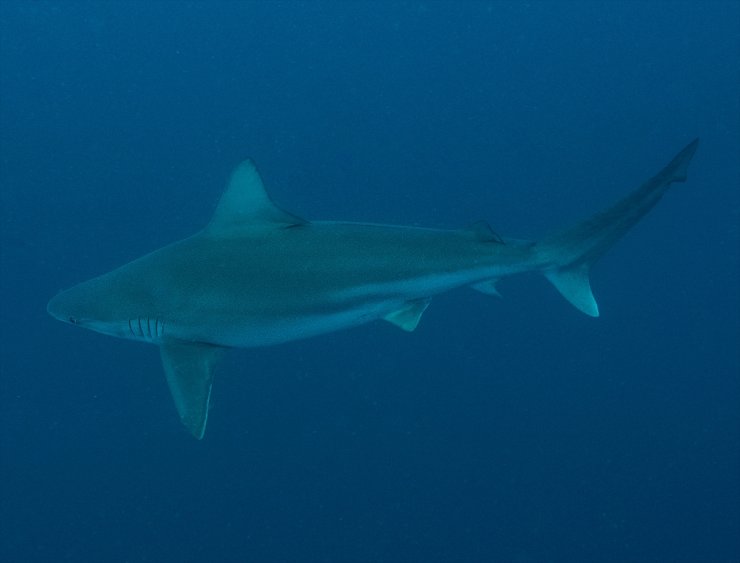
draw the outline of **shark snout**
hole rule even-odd
[[[47,305],[47,312],[54,318],[63,322],[77,325],[84,324],[84,317],[79,306],[79,300],[75,295],[75,288],[66,291],[62,291],[50,300]]]
[[[107,297],[105,292],[106,286],[100,283],[98,277],[72,287],[59,293],[50,300],[47,305],[47,312],[54,318],[62,322],[74,325],[101,333],[119,336],[129,330],[125,320],[121,321],[120,319],[129,319],[116,310],[116,300],[112,300]]]
[[[47,312],[53,317],[58,320],[71,323],[76,325],[76,319],[74,315],[69,314],[65,311],[64,302],[64,292],[61,292],[50,300],[47,305]]]

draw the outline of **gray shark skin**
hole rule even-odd
[[[689,163],[698,146],[698,138],[685,147],[663,170],[615,205],[583,222],[537,242],[501,238],[481,221],[466,229],[452,231],[398,226],[336,222],[308,222],[279,208],[269,198],[254,164],[248,159],[236,168],[208,226],[202,231],[58,294],[48,303],[48,312],[58,320],[116,337],[158,344],[166,377],[181,421],[197,439],[204,437],[215,364],[227,348],[265,346],[326,333],[384,319],[407,331],[413,331],[433,296],[466,285],[485,293],[497,294],[495,284],[500,278],[533,271],[542,273],[570,303],[590,317],[600,314],[589,284],[589,267],[653,207],[672,183],[685,181]]]

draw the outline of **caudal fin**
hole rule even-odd
[[[543,264],[543,274],[571,304],[586,314],[595,317],[599,315],[598,306],[591,291],[589,279],[589,269],[609,248],[654,207],[672,183],[686,181],[688,166],[698,146],[699,140],[695,139],[676,155],[666,167],[639,188],[613,206],[570,228],[559,232],[536,244],[536,251]]]

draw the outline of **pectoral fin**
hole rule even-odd
[[[166,378],[179,415],[182,422],[197,439],[202,439],[204,434],[207,420],[212,383],[214,366],[226,348],[207,344],[175,341],[162,344],[160,348],[161,356]]]
[[[409,301],[404,304],[401,308],[385,316],[384,319],[389,322],[408,332],[413,331],[417,326],[422,315],[428,306],[431,300],[430,298],[424,298]]]

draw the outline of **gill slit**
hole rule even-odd
[[[128,319],[128,327],[132,337],[139,338],[151,341],[154,341],[158,338],[163,338],[165,331],[165,320],[159,317],[154,317],[154,327],[152,330],[152,317],[144,317],[140,316],[133,319]],[[144,330],[144,321],[146,324],[146,330]]]

